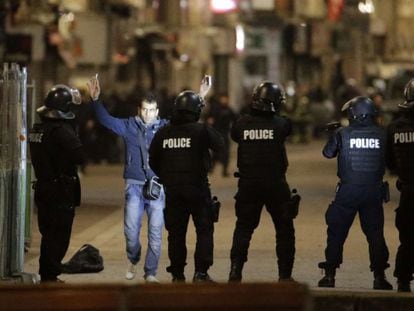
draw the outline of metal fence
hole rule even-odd
[[[16,64],[9,64],[5,63],[2,72],[0,72],[0,278],[6,279],[23,273],[24,259],[25,217],[27,202],[27,133],[27,69]]]

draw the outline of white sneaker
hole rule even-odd
[[[137,265],[135,265],[131,263],[132,264],[129,264],[125,277],[127,280],[131,280],[135,278],[137,267]]]
[[[147,275],[149,276],[144,276],[145,282],[148,283],[160,283],[160,281],[153,275]]]

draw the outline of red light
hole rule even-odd
[[[210,3],[211,8],[214,13],[225,13],[233,11],[237,8],[237,1],[235,0],[211,0]]]

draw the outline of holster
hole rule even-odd
[[[299,206],[301,198],[302,197],[298,194],[297,193],[296,189],[293,189],[291,197],[284,205],[284,214],[283,214],[285,218],[293,219],[297,217],[299,210]]]
[[[59,195],[58,203],[58,207],[62,209],[66,209],[70,210],[77,205],[76,198],[76,190],[78,181],[76,176],[60,175],[54,182],[57,187]]]
[[[50,206],[55,206],[62,209],[70,209],[77,205],[76,198],[76,191],[78,183],[77,176],[72,176],[62,175],[57,178],[53,180],[47,181],[38,181],[34,182],[32,188],[35,189],[35,200],[36,198],[40,201]]]
[[[221,206],[221,203],[216,196],[214,196],[211,201],[211,207],[212,211],[213,219],[214,222],[218,222],[219,218],[219,214]]]
[[[390,201],[390,196],[389,183],[386,181],[384,181],[381,186],[382,190],[383,200],[384,203],[386,203]]]
[[[155,176],[145,182],[143,189],[143,196],[148,200],[157,200],[160,196],[162,189],[162,185],[158,182],[158,178]]]

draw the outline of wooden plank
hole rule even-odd
[[[142,310],[293,310],[308,310],[310,303],[310,296],[307,287],[299,284],[266,283],[260,284],[246,283],[248,284],[164,284],[127,286],[123,285],[75,285],[57,284],[34,286],[17,285],[13,286],[0,286],[0,310],[17,311],[29,310],[34,311],[58,311],[62,310],[75,311]]]

